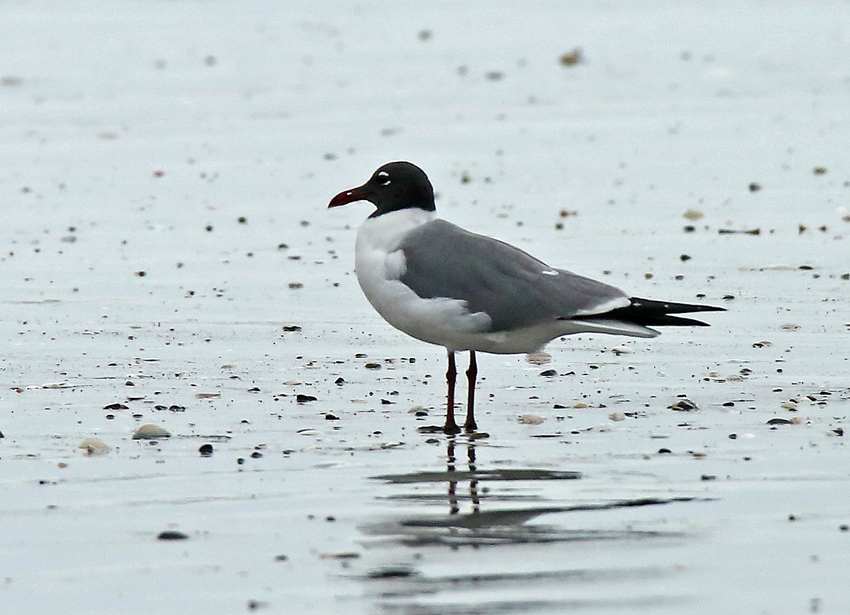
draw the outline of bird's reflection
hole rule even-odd
[[[477,457],[478,440],[466,437],[449,437],[446,441],[446,471],[422,471],[374,476],[394,492],[380,499],[416,509],[359,527],[368,538],[364,543],[378,562],[360,577],[378,601],[382,612],[425,613],[436,615],[562,612],[583,609],[627,608],[637,610],[650,606],[679,604],[680,598],[668,592],[645,598],[641,593],[648,582],[662,584],[678,572],[674,568],[650,563],[629,563],[643,541],[680,540],[684,535],[678,532],[634,529],[620,522],[612,529],[610,517],[600,516],[596,527],[583,516],[582,529],[566,527],[562,513],[660,505],[697,499],[692,497],[648,498],[575,503],[574,489],[565,487],[583,478],[579,472],[533,468],[486,468]],[[624,554],[613,566],[583,565],[582,554],[587,552],[586,544],[604,541]],[[604,584],[622,589],[623,584],[632,584],[635,595],[589,596],[584,589]],[[574,544],[574,549],[543,550],[546,544]],[[549,525],[535,520],[549,514]]]
[[[474,477],[476,470],[475,460],[476,454],[475,446],[472,442],[468,442],[466,447],[467,455],[467,467],[471,477],[469,480],[469,496],[472,503],[472,514],[478,514],[480,511],[480,500],[478,492],[478,479]],[[457,480],[449,480],[448,487],[448,498],[450,510],[449,515],[457,515],[460,511],[457,495]],[[455,453],[456,445],[455,438],[448,438],[447,447],[447,473],[452,474],[456,473],[456,457]]]
[[[579,472],[533,468],[511,468],[481,469],[476,458],[477,441],[473,439],[449,437],[446,441],[446,470],[379,475],[372,478],[397,486],[414,485],[413,493],[409,489],[383,497],[383,499],[407,503],[448,505],[448,515],[429,511],[373,523],[360,528],[366,534],[410,546],[437,545],[457,546],[464,545],[507,544],[586,540],[611,540],[627,536],[631,539],[660,535],[655,531],[570,529],[555,525],[529,524],[535,518],[547,514],[667,504],[676,501],[687,501],[693,498],[647,498],[566,505],[557,505],[538,493],[541,481],[574,481],[582,479]],[[422,485],[446,484],[445,491],[421,493]],[[495,506],[488,510],[482,510],[483,501]],[[469,512],[462,512],[462,504],[469,501]],[[496,507],[497,502],[514,504],[509,507]],[[511,489],[495,487],[510,482]]]

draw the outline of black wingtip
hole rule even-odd
[[[710,326],[709,324],[698,320],[677,316],[677,314],[712,311],[725,311],[725,308],[710,305],[690,304],[659,301],[633,297],[629,306],[616,309],[604,315],[643,326]]]

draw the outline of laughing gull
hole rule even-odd
[[[660,334],[649,326],[708,326],[704,322],[672,314],[724,310],[720,307],[649,300],[629,296],[618,288],[550,266],[515,247],[493,238],[473,233],[437,217],[433,188],[424,171],[409,162],[391,162],[380,167],[364,185],[339,193],[328,203],[330,208],[365,199],[377,207],[361,227],[356,237],[355,264],[357,279],[367,299],[384,319],[407,335],[448,349],[446,435],[460,433],[454,418],[454,397],[456,374],[455,351],[469,351],[467,415],[464,426],[467,432],[475,432],[474,392],[477,375],[476,351],[500,354],[533,353],[555,337],[580,333],[600,333],[650,338]]]

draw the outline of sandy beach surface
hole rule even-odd
[[[17,614],[220,613],[483,615],[556,613],[837,614],[850,612],[850,467],[845,435],[850,407],[850,7],[847,2],[368,2],[8,2],[0,45],[0,201],[4,215],[0,238],[0,611]],[[355,230],[371,210],[367,202],[327,211],[331,195],[365,181],[377,165],[402,158],[425,168],[438,192],[437,209],[447,220],[515,244],[555,266],[609,282],[641,297],[722,305],[728,312],[705,314],[711,328],[668,329],[652,341],[587,335],[553,341],[539,357],[479,355],[478,418],[483,437],[447,438],[420,428],[440,424],[445,410],[445,352],[392,330],[367,304],[353,275]]]

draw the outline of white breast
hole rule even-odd
[[[358,232],[355,253],[355,268],[359,283],[367,299],[386,321],[398,329],[420,340],[458,350],[465,346],[464,340],[468,335],[486,330],[490,323],[489,317],[483,313],[470,314],[462,301],[446,298],[422,299],[398,279],[406,273],[404,254],[398,247],[406,235],[417,227],[434,219],[435,213],[417,209],[405,209],[367,219]]]

